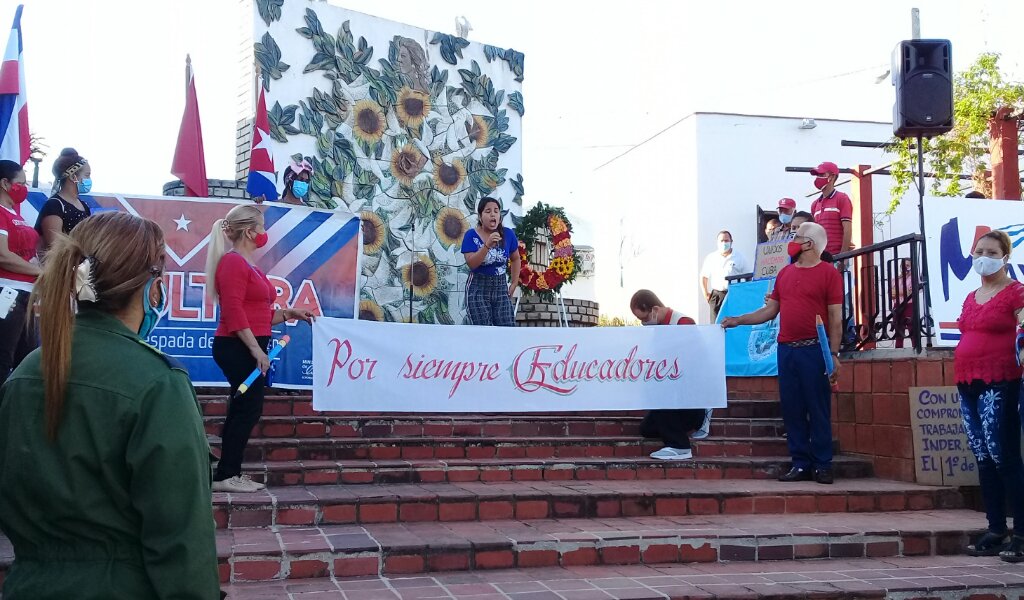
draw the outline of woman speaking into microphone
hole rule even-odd
[[[295,319],[311,322],[315,317],[309,310],[291,309],[273,309],[277,291],[265,274],[254,265],[254,252],[268,243],[262,211],[251,205],[238,205],[223,218],[214,223],[207,254],[206,275],[206,291],[220,305],[219,320],[213,344],[213,358],[228,380],[231,390],[227,414],[222,431],[221,457],[214,478],[213,491],[234,492],[254,492],[266,487],[241,474],[242,459],[251,431],[261,417],[264,399],[265,375],[270,365],[267,350],[271,337],[271,326]],[[250,373],[258,367],[262,375],[243,393],[236,398],[234,393]]]
[[[467,308],[472,325],[515,326],[514,309],[511,302],[511,296],[518,285],[521,261],[518,251],[518,242],[514,231],[501,225],[501,207],[498,200],[485,196],[477,203],[478,225],[465,234],[462,245],[462,252],[471,271],[466,290]],[[506,268],[511,257],[511,283],[506,276]]]

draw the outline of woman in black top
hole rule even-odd
[[[91,168],[87,160],[79,155],[73,148],[65,148],[54,163],[53,172],[55,179],[53,194],[40,211],[35,227],[42,238],[42,247],[44,251],[50,247],[60,233],[69,234],[74,227],[91,214],[90,208],[79,196],[88,194],[91,190]]]

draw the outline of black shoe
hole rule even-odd
[[[833,484],[834,480],[834,477],[832,469],[829,468],[825,469],[819,469],[815,470],[814,477],[815,481],[820,484]]]
[[[998,555],[1008,547],[1006,533],[998,534],[987,532],[974,544],[967,545],[966,553],[970,556],[977,557]]]
[[[778,481],[785,482],[810,481],[813,477],[813,473],[808,469],[793,467],[790,471],[778,478]]]
[[[1000,560],[1010,563],[1017,563],[1024,562],[1024,537],[1014,535],[1011,539],[1010,544],[1006,545],[1004,550],[999,553]]]

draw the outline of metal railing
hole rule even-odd
[[[843,339],[841,347],[844,352],[873,348],[880,342],[893,342],[896,347],[903,347],[908,344],[918,352],[926,345],[931,345],[934,324],[923,293],[926,282],[926,269],[921,260],[923,239],[920,234],[909,234],[897,238],[836,255],[834,261],[842,275],[844,286],[843,313]],[[747,273],[726,277],[731,284],[750,281],[754,274]]]

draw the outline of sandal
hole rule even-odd
[[[988,531],[974,544],[968,545],[966,551],[968,555],[973,557],[994,556],[998,555],[1008,547],[1007,538],[1007,533],[999,534]]]
[[[999,553],[1000,560],[1010,563],[1017,563],[1024,562],[1024,537],[1014,535],[1009,543],[1003,551]]]

